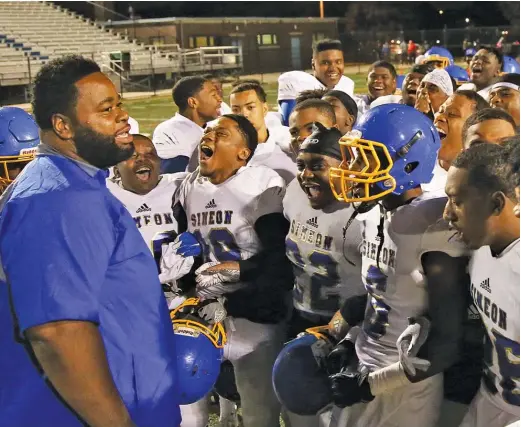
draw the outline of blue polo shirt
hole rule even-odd
[[[140,427],[179,427],[181,420],[176,393],[176,360],[172,326],[153,258],[127,210],[105,187],[106,172],[62,156],[42,144],[39,155],[24,170],[0,201],[0,427],[81,427],[82,423],[72,410],[67,407],[53,391],[32,359],[22,332],[34,326],[62,320],[88,321],[97,325],[105,346],[107,358],[114,382],[134,422]]]

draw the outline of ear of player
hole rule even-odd
[[[196,298],[189,298],[179,306],[170,312],[174,333],[174,338],[177,356],[177,366],[179,378],[178,385],[180,399],[179,404],[184,405],[193,403],[199,400],[212,390],[218,379],[223,359],[223,348],[226,342],[226,333],[221,322],[227,316],[223,306],[220,314],[213,310],[215,316],[212,320],[206,311],[210,304],[221,304],[217,301],[208,301],[202,302]]]
[[[15,107],[1,107],[0,113],[0,191],[3,191],[12,181],[9,170],[18,166],[20,169],[28,162],[34,158],[36,148],[40,141],[39,136],[39,129],[31,115],[19,108]]]
[[[337,200],[349,203],[376,201],[390,194],[401,195],[406,191],[431,181],[438,150],[440,146],[440,139],[430,120],[420,112],[409,106],[396,104],[386,104],[371,109],[361,117],[352,131],[340,139],[343,160],[339,168],[330,168],[330,183],[332,191]]]

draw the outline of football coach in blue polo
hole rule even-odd
[[[41,143],[37,156],[8,188],[0,200],[0,427],[179,427],[181,422],[177,394],[176,362],[172,328],[166,303],[158,278],[156,265],[132,218],[123,205],[110,194],[105,185],[108,168],[130,157],[134,150],[127,113],[113,84],[100,70],[97,64],[80,56],[64,56],[43,66],[35,79],[33,113],[40,128]]]

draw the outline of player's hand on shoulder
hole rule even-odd
[[[370,386],[368,380],[368,372],[361,372],[355,369],[350,369],[348,368],[339,373],[329,376],[330,387],[334,404],[341,408],[348,407],[361,402],[369,402],[375,398],[371,393]]]
[[[184,257],[197,256],[201,255],[201,246],[195,235],[189,232],[184,232],[179,235],[174,243],[176,248],[176,254]]]

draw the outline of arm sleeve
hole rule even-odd
[[[429,360],[432,366],[425,372],[418,370],[414,377],[407,375],[411,382],[417,382],[444,371],[458,360],[461,349],[463,334],[463,327],[467,314],[467,292],[469,279],[466,269],[469,259],[465,257],[454,258],[443,252],[427,252],[422,257],[422,262],[426,278],[428,294],[428,316],[431,321],[431,328],[427,340],[418,353],[418,357]]]
[[[252,281],[256,279],[260,276],[267,276],[271,274],[285,278],[282,282],[287,284],[288,289],[293,288],[292,272],[292,268],[285,254],[285,238],[289,230],[289,223],[281,213],[272,213],[260,217],[255,224],[255,230],[262,244],[262,251],[246,260],[239,261],[240,269],[240,277],[241,281]],[[257,280],[256,283],[264,283],[268,284],[270,280]]]
[[[288,126],[289,121],[289,117],[294,108],[296,104],[296,100],[295,99],[292,99],[288,100],[283,100],[279,101],[279,110],[282,116],[282,122],[284,126]]]
[[[3,209],[1,230],[2,236],[0,247],[3,267],[12,292],[13,308],[21,330],[50,322],[64,320],[80,320],[98,323],[98,295],[103,284],[115,243],[114,226],[100,193],[87,191],[80,193],[69,191],[57,191],[14,201]]]
[[[351,327],[361,324],[364,320],[367,302],[367,294],[366,293],[359,295],[347,298],[340,309],[340,313],[342,317]]]

